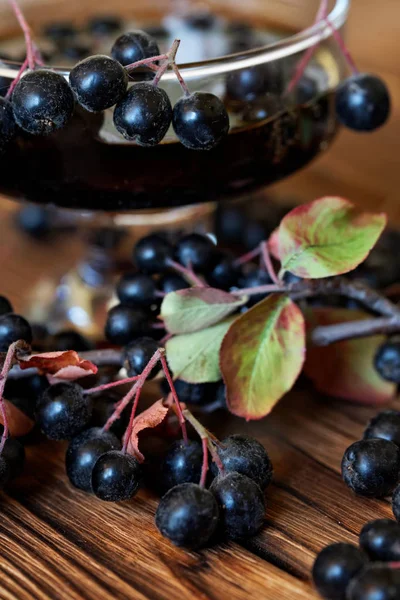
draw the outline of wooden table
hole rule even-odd
[[[28,449],[25,475],[0,497],[0,600],[115,599],[188,600],[194,598],[217,600],[243,600],[250,597],[260,600],[312,600],[318,597],[310,585],[309,574],[316,553],[331,541],[356,541],[360,528],[369,519],[392,516],[389,502],[357,498],[341,483],[340,460],[346,447],[360,437],[365,423],[377,410],[318,396],[307,384],[301,384],[281,402],[269,417],[260,422],[246,423],[234,417],[212,418],[208,424],[218,436],[240,431],[255,435],[270,452],[275,468],[275,479],[267,494],[267,521],[262,533],[245,544],[228,543],[196,553],[176,549],[158,534],[153,521],[158,499],[144,490],[130,503],[106,504],[73,489],[66,478],[63,465],[65,446],[45,441]],[[273,187],[270,193],[284,197],[295,195],[299,201],[308,201],[325,194],[339,194],[370,208],[387,210],[392,222],[400,222],[398,140],[400,136],[400,67],[398,62],[400,6],[397,0],[386,0],[378,6],[375,0],[354,0],[349,29],[350,45],[361,68],[379,72],[389,82],[394,102],[393,116],[388,126],[370,137],[343,132],[331,150],[303,172]],[[10,297],[17,309],[21,308],[28,292],[43,273],[60,276],[82,251],[79,241],[62,238],[53,246],[37,244],[17,235],[10,224],[14,206],[3,200],[0,225],[0,254],[1,292]]]

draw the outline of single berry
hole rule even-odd
[[[72,22],[55,22],[47,25],[44,29],[44,35],[50,39],[57,44],[64,44],[68,40],[72,38],[77,35],[77,31]]]
[[[37,374],[26,378],[18,379],[8,379],[5,386],[4,396],[33,420],[38,397],[39,398],[49,386],[47,378]]]
[[[182,440],[178,440],[171,445],[164,458],[160,468],[160,486],[163,494],[170,489],[180,484],[187,483],[196,483],[200,482],[203,459],[203,451],[202,446],[198,441],[190,440],[186,443]]]
[[[122,305],[133,307],[148,308],[157,301],[156,294],[156,283],[150,276],[138,273],[126,273],[121,278],[117,284],[116,289],[116,293]]]
[[[379,519],[367,523],[362,529],[360,535],[360,546],[368,555],[371,560],[385,562],[400,561],[400,527],[398,523],[390,519]]]
[[[168,269],[168,260],[173,258],[173,249],[170,243],[165,239],[163,237],[156,234],[152,234],[142,238],[135,246],[133,254],[134,261],[139,270],[145,273],[152,274],[162,273]]]
[[[180,401],[187,404],[200,405],[206,405],[215,400],[216,392],[219,384],[214,383],[192,384],[180,379],[174,381],[174,386]],[[169,387],[164,380],[161,385],[164,392],[167,394],[169,393]]]
[[[15,121],[25,131],[34,135],[48,135],[66,126],[73,113],[74,107],[74,99],[72,91],[64,77],[60,74],[46,69],[39,69],[34,71],[30,71],[22,77],[15,87],[12,96],[12,104]]]
[[[206,92],[195,92],[187,96],[182,97],[174,106],[172,120],[174,130],[180,142],[187,148],[197,150],[209,150],[217,146],[228,133],[229,129],[229,119],[228,114],[223,104],[219,98],[213,94]]]
[[[14,137],[15,137],[17,129],[11,103],[7,99],[0,97],[0,150],[1,152]]]
[[[378,438],[390,441],[400,447],[400,411],[392,410],[387,410],[377,414],[369,423],[364,433],[363,438],[365,439]]]
[[[128,65],[140,60],[156,56],[160,54],[160,51],[156,40],[152,37],[146,31],[136,30],[131,32],[125,33],[116,39],[111,51],[111,56],[124,66]]]
[[[270,285],[272,281],[270,277],[266,271],[256,268],[255,267],[241,277],[240,281],[240,288],[245,289],[257,287],[266,285]],[[265,298],[269,294],[264,292],[265,293],[254,294],[249,297],[248,306],[252,306],[256,304]]]
[[[208,281],[211,286],[224,290],[228,290],[237,284],[240,273],[240,268],[235,265],[235,261],[232,255],[226,252],[221,252],[216,259],[216,262],[208,276]]]
[[[73,350],[77,352],[82,352],[92,350],[94,346],[92,342],[88,339],[78,332],[73,330],[65,330],[53,336],[52,345],[52,350],[57,351],[62,351]]]
[[[334,543],[324,548],[318,555],[313,565],[312,574],[314,584],[318,591],[325,600],[346,600],[346,590],[350,582],[363,568],[367,563],[367,557],[362,550],[351,544],[345,543]]]
[[[372,131],[383,125],[389,117],[391,104],[388,90],[385,83],[379,78],[373,75],[360,73],[352,76],[343,81],[339,86],[336,92],[335,105],[337,117],[341,123],[348,127],[357,131]]]
[[[228,538],[237,539],[254,536],[260,529],[264,523],[265,513],[265,503],[263,493],[255,481],[245,475],[235,472],[217,476],[212,483],[210,490],[216,498],[220,511],[220,521],[222,531]]]
[[[6,297],[2,296],[0,296],[0,316],[13,312],[13,309],[11,304]]]
[[[212,266],[216,256],[216,247],[209,237],[197,233],[193,233],[185,236],[178,241],[176,248],[176,258],[183,266],[192,268],[198,272],[208,272]]]
[[[149,337],[142,337],[136,339],[125,347],[123,351],[124,362],[127,368],[128,376],[133,377],[142,373],[152,357],[159,348],[159,347],[156,341]],[[160,366],[158,362],[148,376],[149,379],[153,378],[160,371]]]
[[[171,273],[172,274],[167,274],[160,278],[158,284],[161,291],[166,294],[183,289],[186,289],[190,287],[190,284],[181,276],[177,274]]]
[[[70,72],[69,79],[71,87],[79,104],[87,110],[91,112],[100,112],[115,105],[124,95],[126,91],[128,82],[128,77],[127,73],[121,64],[117,61],[105,55],[96,55],[87,58],[78,63]]]
[[[142,146],[148,147],[156,145],[163,139],[170,125],[172,117],[172,107],[168,95],[163,89],[146,82],[134,84],[122,99],[118,103],[114,112],[114,124],[116,128],[123,136],[127,140],[133,141]]]
[[[3,448],[0,458],[0,489],[4,488],[7,484],[19,476],[23,470],[25,459],[25,451],[23,446],[19,441],[12,437],[8,437]]]
[[[49,235],[51,231],[51,212],[45,207],[34,205],[26,205],[17,214],[16,218],[17,224],[23,232],[35,239],[42,239]]]
[[[141,466],[135,457],[117,450],[112,450],[106,452],[97,459],[92,472],[92,488],[95,495],[100,499],[106,501],[119,501],[131,499],[138,492],[142,477],[142,470]]]
[[[146,314],[143,310],[120,305],[116,305],[108,313],[105,329],[105,334],[108,340],[113,343],[119,345],[123,345],[127,344],[136,338],[146,333],[148,327]]]
[[[271,461],[263,445],[259,443],[256,439],[246,435],[236,434],[228,437],[221,441],[217,449],[220,458],[224,468],[224,473],[237,472],[243,474],[256,482],[263,491],[269,485],[272,479],[273,469]],[[214,475],[218,475],[218,469],[213,461],[211,469]]]
[[[101,15],[92,18],[88,24],[88,31],[92,34],[96,36],[104,36],[112,34],[120,30],[122,26],[122,22],[119,16],[111,15]]]
[[[60,440],[67,439],[71,439],[77,435],[88,426],[91,417],[92,409],[92,405],[90,397],[84,395],[81,386],[75,383],[58,383],[49,387],[38,400],[35,413],[37,423],[45,435],[51,439]]]
[[[375,497],[379,498],[391,494],[399,479],[400,471],[400,449],[392,442],[382,439],[367,439],[353,443],[346,451],[342,460],[342,476],[345,483],[356,493],[364,496]]]
[[[398,485],[393,492],[392,499],[392,507],[393,513],[397,521],[400,523],[400,485]]]
[[[32,331],[28,321],[21,316],[13,313],[2,314],[0,318],[0,352],[6,352],[11,344],[19,340],[23,340],[29,344],[32,340]]]
[[[99,457],[110,450],[119,450],[121,446],[120,442],[114,434],[108,431],[104,431],[100,428],[92,428],[84,431],[72,439],[68,447],[66,454],[66,472],[69,479],[72,484],[79,489],[88,492],[92,492],[92,471],[95,464]]]
[[[205,546],[215,531],[218,523],[219,512],[216,500],[211,492],[194,483],[183,483],[172,488],[164,495],[158,506],[155,519],[157,527],[162,535],[178,546],[194,549]]]
[[[389,340],[380,347],[377,352],[374,359],[374,364],[376,369],[383,379],[399,384],[400,384],[400,341],[391,341]]]
[[[268,93],[280,94],[283,86],[283,75],[281,65],[277,62],[235,71],[228,75],[226,85],[227,93],[228,97],[234,100],[248,102],[265,95]]]
[[[358,574],[350,583],[347,590],[346,600],[398,600],[400,597],[400,570],[396,568],[392,568],[386,564],[376,563],[369,565]]]

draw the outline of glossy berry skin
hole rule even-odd
[[[115,42],[111,51],[111,56],[120,63],[125,66],[133,63],[137,61],[159,55],[160,51],[156,40],[144,31],[137,30],[121,35]]]
[[[157,509],[155,521],[157,527],[163,536],[169,539],[173,544],[191,549],[196,549],[205,546],[216,530],[219,512],[216,500],[211,492],[194,483],[183,483],[170,489],[162,498]]]
[[[116,450],[112,450],[106,452],[97,459],[92,472],[92,488],[95,495],[100,499],[106,501],[121,501],[130,499],[138,492],[142,477],[142,468],[138,461],[132,456]]]
[[[373,75],[361,73],[351,76],[340,84],[336,92],[335,105],[336,113],[340,122],[347,127],[354,130],[366,132],[376,130],[384,124],[389,116],[391,103],[389,93],[385,83],[379,78]]]
[[[32,331],[28,321],[21,316],[13,313],[8,313],[0,316],[0,352],[6,352],[11,343],[19,340],[23,340],[30,344],[32,340]]]
[[[159,287],[162,292],[166,294],[183,289],[186,289],[190,287],[190,284],[182,277],[180,275],[171,273],[172,274],[167,274],[160,278],[159,283]]]
[[[57,351],[62,351],[73,350],[77,352],[81,352],[88,351],[93,349],[93,345],[91,341],[86,338],[78,332],[73,330],[64,330],[53,336],[52,346],[52,350]]]
[[[208,281],[211,286],[224,290],[228,290],[237,284],[240,273],[240,269],[235,264],[234,258],[228,253],[220,253],[214,266],[208,276]]]
[[[104,431],[100,428],[92,428],[86,430],[71,440],[66,453],[66,472],[71,484],[80,489],[87,492],[92,492],[92,470],[99,457],[109,450],[120,450],[121,444],[117,437],[112,433],[108,431]]]
[[[163,89],[146,82],[134,84],[122,99],[118,103],[114,112],[114,124],[116,128],[123,136],[127,140],[134,141],[141,146],[150,147],[159,144],[164,137],[170,125],[172,117],[172,107],[168,95]]]
[[[117,284],[116,289],[116,293],[122,305],[133,307],[148,308],[157,300],[156,295],[156,283],[151,277],[143,274],[133,273],[126,273],[121,278]]]
[[[200,234],[194,233],[185,236],[178,241],[176,248],[176,260],[182,265],[186,267],[190,267],[197,272],[207,272],[212,267],[216,254],[216,247],[209,237]]]
[[[154,354],[158,349],[159,347],[156,341],[149,337],[142,337],[135,340],[126,346],[123,351],[124,363],[127,369],[128,376],[131,377],[141,374]],[[158,362],[147,377],[150,379],[154,377],[159,371],[161,367]]]
[[[92,405],[90,397],[84,395],[81,387],[75,383],[58,383],[49,387],[43,394],[38,401],[35,414],[36,421],[45,435],[51,439],[60,440],[68,440],[73,438],[88,426],[91,417],[92,409]]]
[[[3,296],[0,296],[0,316],[10,313],[13,311],[12,305],[11,304],[7,298]]]
[[[173,112],[172,122],[174,130],[179,140],[185,147],[195,150],[210,150],[218,145],[224,137],[228,134],[229,128],[229,119],[228,114],[223,104],[219,98],[213,94],[206,92],[195,92],[187,96],[183,97],[174,105]]]
[[[363,568],[367,563],[367,557],[362,550],[351,544],[345,543],[334,543],[324,548],[318,555],[314,563],[312,571],[312,575],[315,586],[322,597],[327,600],[346,600],[346,590],[350,582]]]
[[[351,582],[347,590],[346,600],[398,600],[400,597],[400,570],[381,563],[375,563],[368,566],[355,577]]]
[[[33,135],[40,135],[45,136],[65,127],[72,116],[74,108],[74,98],[71,89],[63,76],[50,70],[40,69],[29,72],[20,79],[12,94],[12,104],[15,121],[23,130]]]
[[[243,474],[256,482],[263,491],[271,482],[273,473],[273,469],[271,461],[264,447],[256,439],[246,435],[236,434],[228,437],[222,440],[217,450],[219,456],[223,464],[225,473],[236,472]],[[211,469],[214,475],[218,475],[218,469],[213,461]]]
[[[342,460],[342,476],[345,483],[357,494],[370,497],[382,497],[391,494],[399,479],[400,475],[400,450],[394,443],[381,439],[368,439],[353,443],[346,451]]]
[[[127,73],[119,62],[105,55],[96,55],[87,58],[77,64],[70,72],[69,79],[71,87],[79,104],[90,112],[100,112],[115,105],[124,95],[127,89],[128,79]]]
[[[365,439],[378,438],[390,441],[400,447],[400,411],[392,410],[387,410],[379,413],[370,421],[364,433],[363,438]]]
[[[148,329],[146,313],[142,310],[137,308],[133,308],[121,305],[117,305],[111,309],[108,313],[105,329],[105,334],[108,340],[113,343],[119,345],[125,345],[144,334]]]
[[[0,456],[0,489],[2,489],[21,474],[23,470],[25,459],[25,451],[23,445],[17,440],[15,438],[9,437],[6,441],[2,452]]]
[[[161,487],[162,493],[166,493],[170,489],[178,485],[185,483],[196,483],[200,482],[203,459],[203,451],[201,443],[194,440],[190,440],[186,443],[182,440],[178,440],[171,445],[167,452],[161,465],[160,472]]]
[[[118,16],[112,15],[101,15],[91,19],[88,24],[88,31],[92,34],[96,36],[103,36],[111,34],[116,32],[120,30],[122,26],[122,21]]]
[[[360,546],[368,555],[371,560],[385,562],[396,562],[400,561],[400,526],[396,521],[389,519],[380,519],[367,523],[362,529],[360,535]]]
[[[0,97],[0,150],[1,152],[14,137],[15,137],[17,129],[14,117],[12,106],[10,102],[4,98]]]
[[[400,341],[388,341],[379,348],[374,359],[374,364],[376,369],[383,379],[399,384],[400,382]]]
[[[173,258],[173,249],[170,243],[161,236],[154,234],[141,238],[141,240],[135,246],[133,254],[134,261],[139,270],[143,272],[143,273],[152,274],[162,273],[168,269],[168,260]]]

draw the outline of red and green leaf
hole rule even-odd
[[[52,380],[73,380],[92,375],[97,373],[97,366],[87,360],[81,359],[76,351],[70,350],[68,351],[61,351],[27,355],[18,355],[17,359],[22,370],[34,367],[42,374],[47,374]]]
[[[373,213],[361,212],[354,204],[340,197],[325,197],[295,208],[284,217],[279,227],[278,240],[278,253],[281,263],[281,276],[287,271],[304,278],[320,278],[342,274],[351,271],[364,261],[382,233],[387,221],[386,215],[382,213]]]
[[[259,419],[267,415],[278,401],[293,385],[302,369],[305,353],[305,325],[303,316],[299,308],[287,297],[279,295],[271,295],[236,320],[229,329],[223,341],[220,353],[220,367],[227,390],[227,402],[230,411],[236,415],[250,419]]]
[[[396,389],[395,385],[381,378],[374,367],[373,361],[376,351],[385,339],[383,335],[376,335],[366,338],[342,341],[328,346],[321,347],[313,346],[307,349],[307,356],[304,371],[320,392],[360,403],[378,405],[390,401],[394,396]],[[307,312],[307,326],[309,330],[319,325],[330,325],[369,318],[371,317],[362,311],[334,308],[315,308]]]
[[[130,437],[127,446],[127,452],[137,458],[139,462],[143,462],[146,459],[139,449],[139,433],[145,429],[158,427],[164,420],[167,415],[169,408],[163,404],[163,400],[160,399],[140,414],[134,419]]]

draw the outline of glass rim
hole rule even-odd
[[[332,36],[332,26],[336,29],[340,29],[346,22],[350,6],[351,0],[337,0],[328,17],[329,22],[322,21],[294,34],[266,45],[246,51],[198,62],[178,64],[180,71],[184,78],[188,80],[222,74],[271,62],[305,51],[320,42]],[[20,63],[9,61],[1,61],[7,68],[2,68],[0,63],[0,76],[14,77],[18,74]],[[51,69],[68,77],[70,70],[64,67],[50,66]],[[163,76],[163,81],[174,80],[176,75],[171,71],[166,71]]]

